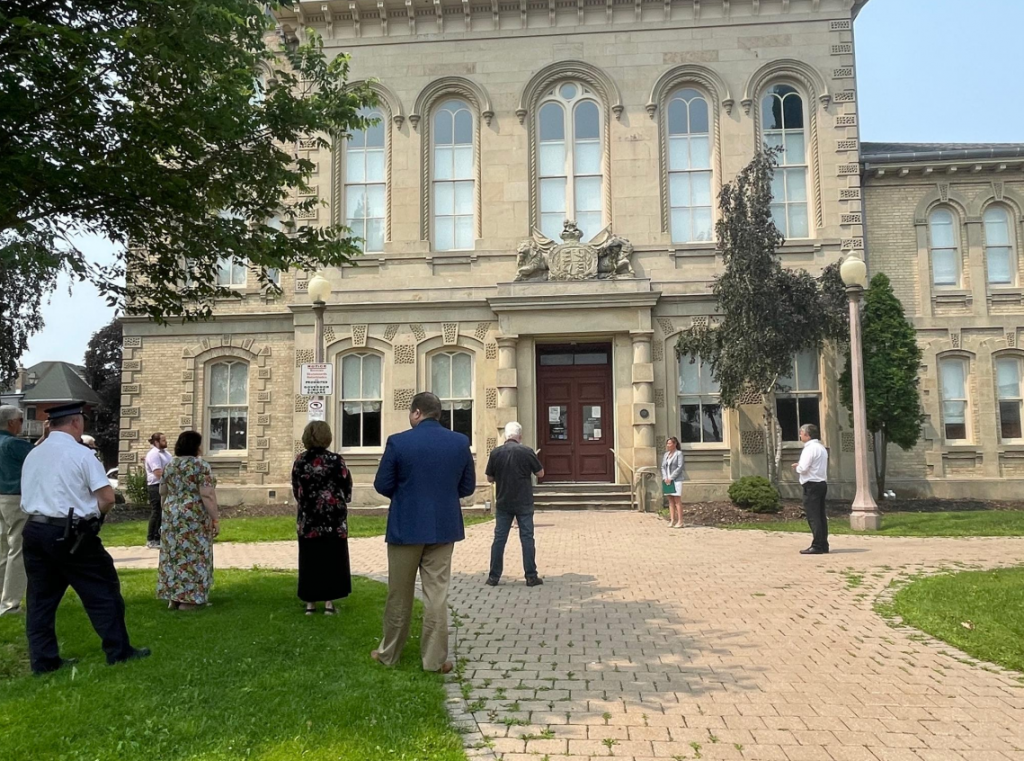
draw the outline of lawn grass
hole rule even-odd
[[[353,595],[338,604],[339,615],[306,617],[296,594],[295,572],[218,570],[210,608],[190,613],[169,612],[154,596],[155,571],[121,571],[132,643],[152,647],[153,655],[146,660],[108,667],[78,599],[69,591],[57,616],[63,656],[81,658],[78,666],[41,677],[28,676],[23,616],[0,618],[0,755],[6,761],[66,760],[231,761],[254,758],[260,761],[384,761],[465,761],[460,737],[447,721],[442,677],[421,671],[418,655],[419,639],[412,636],[399,666],[390,670],[371,661],[369,651],[378,644],[386,586],[355,577]],[[419,632],[419,602],[413,631]]]
[[[262,516],[252,517],[225,518],[221,522],[221,531],[217,542],[248,542],[287,541],[296,539],[296,520],[294,516]],[[126,521],[103,525],[101,536],[106,546],[145,546],[148,521]],[[349,515],[349,536],[353,538],[383,536],[386,530],[387,516],[371,516]],[[464,524],[468,526],[492,520],[488,515],[464,516]]]
[[[968,571],[920,579],[899,591],[893,599],[892,608],[908,624],[950,644],[976,658],[1019,671],[1024,671],[1024,567],[986,571]]]
[[[1024,536],[1024,511],[1008,511],[980,511],[899,513],[883,514],[881,531],[873,532],[859,532],[850,530],[848,518],[829,518],[829,534],[844,534],[875,535],[901,537],[955,537],[978,536]],[[733,524],[725,527],[731,529],[751,529],[769,531],[811,533],[805,519],[774,522]]]

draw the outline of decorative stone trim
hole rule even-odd
[[[442,339],[444,345],[456,345],[458,338],[459,328],[458,323],[442,323]]]
[[[255,445],[256,449],[269,449],[270,441],[268,437],[257,437],[255,440]]]
[[[296,293],[304,293],[308,292],[308,280],[304,279],[296,279],[294,282],[294,289]]]
[[[257,416],[257,425],[262,426],[269,426],[271,423],[271,414],[261,414]]]
[[[295,439],[297,440],[293,440],[293,454],[297,456],[305,451],[305,447],[301,440]]]
[[[142,336],[123,336],[123,349],[134,349],[142,347]]]
[[[259,474],[265,475],[270,473],[270,463],[266,461],[257,461],[254,467],[254,471]]]
[[[189,383],[194,382],[195,374],[195,370],[186,370],[181,372],[181,379],[183,383]]]
[[[858,141],[855,139],[842,139],[837,141],[837,152],[846,152],[858,150]]]
[[[312,363],[315,356],[314,351],[310,349],[298,349],[295,353],[295,364],[297,368],[304,364]]]
[[[664,389],[655,389],[654,394],[654,402],[656,406],[660,408],[664,408],[666,401],[666,394]]]
[[[852,103],[856,101],[856,95],[854,90],[846,90],[835,93],[833,96],[833,102],[838,103]]]
[[[352,341],[353,347],[357,347],[361,348],[366,346],[368,331],[368,326],[364,324],[352,326]]]
[[[491,328],[491,323],[487,322],[478,323],[474,332],[475,338],[480,341],[483,342]]]
[[[119,464],[134,464],[138,462],[138,453],[133,451],[126,452],[119,452],[118,459]]]
[[[138,429],[126,429],[120,432],[120,439],[128,441],[134,441],[139,439],[139,433]]]
[[[488,456],[492,450],[496,448],[497,444],[497,437],[487,437],[485,449]]]
[[[485,344],[485,356],[487,360],[496,360],[498,355],[498,348],[496,343],[492,342]]]
[[[395,411],[408,411],[415,393],[414,389],[403,388],[401,389],[395,389],[393,403]]]
[[[663,333],[665,336],[671,335],[675,330],[673,323],[669,318],[663,317],[657,318],[657,322]]]
[[[410,324],[410,328],[413,334],[417,341],[423,341],[426,335],[422,324]]]
[[[271,368],[267,367],[263,368],[257,368],[257,380],[267,380],[271,379]]]
[[[740,432],[741,444],[741,452],[744,454],[763,454],[765,450],[764,433],[759,430],[745,430]]]
[[[652,344],[652,361],[657,362],[663,361],[664,357],[664,345],[659,341],[654,341]]]
[[[844,20],[836,20],[830,21],[829,27],[829,31],[836,32],[845,31],[849,31],[853,28],[850,20],[842,19]]]
[[[850,43],[838,43],[830,45],[830,51],[831,55],[851,55],[853,52],[853,45]]]
[[[485,407],[488,409],[497,409],[497,388],[485,388]]]
[[[854,75],[853,67],[839,67],[833,69],[832,76],[833,79],[851,79]]]
[[[416,353],[414,345],[404,344],[399,344],[394,346],[394,360],[395,364],[415,364],[415,357]]]
[[[336,334],[334,328],[331,326],[327,326],[324,330],[324,340],[325,344],[329,345],[335,342],[336,338]]]
[[[191,428],[193,425],[193,416],[189,415],[183,415],[179,417],[179,427],[184,428]]]
[[[306,395],[297,394],[295,395],[294,410],[296,412],[304,412],[308,411],[308,403],[311,397]]]
[[[862,196],[860,187],[856,188],[850,188],[840,189],[839,194],[839,200],[844,201],[860,200]]]
[[[860,165],[856,163],[848,163],[846,164],[841,164],[837,166],[837,175],[842,177],[843,176],[860,175]]]
[[[763,397],[761,393],[752,389],[748,389],[739,395],[737,402],[740,405],[761,405],[763,402]]]
[[[849,213],[841,214],[840,221],[841,225],[862,225],[862,214],[858,212],[856,213]]]
[[[122,363],[122,372],[141,371],[141,360],[124,360]]]
[[[136,394],[140,393],[140,383],[124,383],[121,387],[121,394],[124,395]]]
[[[837,128],[850,127],[855,127],[857,124],[857,116],[854,114],[849,114],[845,115],[838,115],[835,119],[835,125]]]
[[[1012,331],[1007,331],[1005,335],[1006,339],[1007,346],[1010,348],[1015,348],[1017,343],[1017,334],[1016,330]]]
[[[845,453],[851,453],[855,452],[855,434],[851,431],[841,431],[841,450]]]
[[[271,402],[271,391],[261,391],[257,393],[257,402]]]
[[[190,405],[194,403],[194,396],[192,392],[187,392],[180,395],[180,403],[184,405]]]
[[[388,324],[385,330],[384,335],[384,339],[390,342],[394,339],[397,333],[399,328],[399,324]]]
[[[136,418],[140,416],[140,409],[137,407],[122,407],[120,414],[121,418]]]
[[[860,250],[864,249],[864,242],[863,238],[847,238],[841,240],[841,248],[844,250],[849,250],[853,249]]]

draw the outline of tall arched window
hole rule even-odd
[[[430,368],[431,378],[431,390],[439,397],[442,407],[441,424],[447,428],[466,435],[472,444],[473,416],[473,367],[471,355],[465,352],[445,352],[432,355]]]
[[[997,358],[995,363],[1000,433],[1001,441],[1017,441],[1024,438],[1022,431],[1022,407],[1024,407],[1024,391],[1022,391],[1022,359],[1016,356]]]
[[[380,110],[363,108],[359,112],[360,116],[378,121],[365,129],[353,131],[345,142],[344,170],[345,174],[345,224],[352,229],[354,235],[364,239],[361,250],[371,252],[383,252],[386,194],[385,165],[385,121]]]
[[[933,286],[958,286],[960,282],[960,268],[957,239],[956,218],[950,210],[945,208],[939,208],[932,211],[929,220],[930,254]]]
[[[1015,285],[1017,277],[1017,261],[1012,230],[1011,216],[1004,206],[994,205],[985,210],[983,217],[988,280],[991,285]]]
[[[967,382],[969,370],[968,360],[961,357],[948,357],[940,360],[939,364],[944,437],[946,441],[959,441],[968,440],[970,434],[968,410],[969,402]]]
[[[779,378],[777,383],[779,388],[776,394],[776,412],[778,421],[781,428],[783,441],[790,442],[799,441],[799,428],[805,424],[814,424],[820,428],[820,406],[821,396],[818,354],[812,350],[803,350],[795,354],[791,372],[788,376]]]
[[[474,248],[474,202],[473,115],[465,101],[450,99],[441,103],[434,112],[432,133],[433,145],[432,171],[433,232],[435,249],[441,251]]]
[[[772,186],[772,214],[776,225],[786,238],[809,238],[808,198],[807,191],[808,169],[804,106],[802,97],[793,86],[782,84],[771,86],[763,98],[761,106],[762,127],[766,146],[782,148]]]
[[[382,381],[382,363],[380,355],[369,353],[346,354],[341,360],[341,377],[340,412],[341,444],[342,448],[365,447],[376,447],[381,445]]]
[[[248,363],[244,361],[220,361],[210,365],[208,369],[208,450],[212,452],[245,450],[247,446],[248,390]]]
[[[577,82],[562,82],[547,93],[538,112],[538,166],[540,218],[541,231],[549,238],[558,242],[565,218],[574,219],[586,240],[598,233],[603,226],[603,151],[601,141],[601,113],[593,91]]]
[[[686,356],[679,357],[679,372],[678,397],[680,416],[680,440],[684,443],[719,443],[724,441],[724,429],[719,384],[712,375],[711,368],[696,357]]]
[[[667,108],[669,193],[671,231],[672,241],[678,243],[712,240],[712,182],[709,110],[707,101],[701,93],[691,87],[676,91],[670,98]]]

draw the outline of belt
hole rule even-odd
[[[28,517],[28,522],[41,523],[54,526],[65,527],[67,524],[67,518],[58,518],[35,514],[30,514]],[[79,516],[75,516],[75,522],[82,520]]]

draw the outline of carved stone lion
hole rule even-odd
[[[598,277],[605,279],[615,279],[621,277],[636,277],[630,261],[634,248],[628,240],[612,235],[597,248],[598,254]]]
[[[517,248],[517,272],[514,281],[612,279],[636,277],[629,258],[635,250],[628,240],[611,234],[606,228],[590,243],[581,243],[582,233],[573,221],[566,219],[560,236],[563,242],[557,243],[535,229],[531,238],[522,241]],[[603,236],[602,242],[598,244],[599,236]]]
[[[546,279],[548,266],[540,246],[533,239],[528,239],[521,242],[517,249],[517,273],[515,277],[515,281]]]

